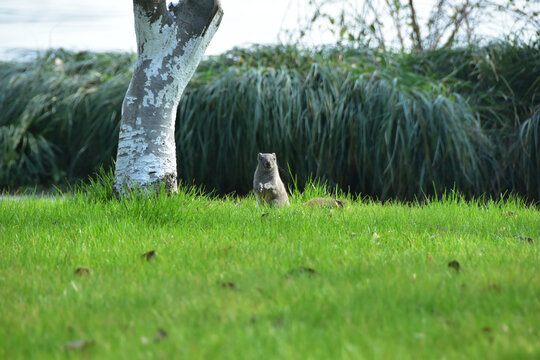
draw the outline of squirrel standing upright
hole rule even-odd
[[[254,175],[253,190],[259,205],[269,204],[279,207],[286,205],[286,206],[290,206],[289,199],[284,185],[279,175],[276,156],[275,153],[258,153],[258,164]]]

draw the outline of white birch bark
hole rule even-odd
[[[165,184],[168,191],[177,192],[177,168],[175,140],[174,136],[177,107],[183,91],[191,78],[219,24],[223,15],[219,0],[182,0],[176,4],[171,4],[167,10],[166,0],[133,0],[137,45],[137,57],[132,79],[123,103],[117,157],[114,190],[124,194],[124,186],[129,187],[147,188],[153,185]]]

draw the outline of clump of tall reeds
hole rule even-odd
[[[210,187],[226,191],[249,188],[251,171],[255,163],[255,154],[260,151],[276,151],[282,164],[288,164],[301,179],[307,179],[310,175],[349,190],[384,197],[412,197],[424,191],[431,191],[433,184],[445,188],[455,186],[469,194],[480,193],[489,179],[491,171],[490,143],[470,108],[456,93],[451,98],[418,89],[408,92],[390,82],[380,79],[375,75],[360,77],[332,67],[313,64],[307,73],[286,69],[249,69],[245,71],[232,68],[211,84],[194,89],[184,97],[179,110],[179,125],[177,131],[178,157],[181,161],[180,172],[182,178],[206,183]]]
[[[468,195],[494,194],[509,191],[540,200],[540,123],[540,51],[538,45],[495,43],[488,47],[441,50],[416,54],[392,54],[370,49],[331,47],[309,50],[288,46],[240,48],[202,62],[179,106],[176,136],[180,178],[186,183],[195,183],[218,192],[249,192],[257,152],[276,152],[281,165],[297,176],[300,187],[309,177],[321,179],[333,187],[381,198],[408,198],[454,188]],[[26,183],[59,181],[63,178],[84,177],[100,165],[110,167],[116,151],[121,103],[129,81],[134,57],[127,54],[73,53],[55,49],[26,63],[0,63],[0,188]]]
[[[60,181],[64,178],[84,177],[102,163],[110,165],[112,155],[116,150],[121,104],[130,78],[133,56],[125,54],[74,53],[56,49],[39,56],[34,61],[22,63],[0,63],[0,70],[0,163],[0,187],[40,182]]]

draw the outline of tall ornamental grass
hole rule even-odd
[[[25,184],[57,182],[65,178],[85,177],[101,164],[109,165],[116,152],[121,106],[130,79],[133,56],[125,54],[74,53],[58,50],[49,52],[28,63],[0,63],[0,168],[0,187],[13,186]]]
[[[176,131],[179,174],[184,183],[194,183],[222,193],[249,191],[258,152],[275,152],[283,169],[283,179],[293,175],[301,187],[308,178],[318,178],[343,190],[381,198],[409,199],[454,188],[468,195],[497,195],[509,191],[536,200],[540,199],[540,128],[540,45],[495,43],[481,48],[446,49],[416,54],[383,53],[376,50],[329,47],[309,50],[288,46],[240,48],[202,62],[181,100]],[[28,62],[0,64],[0,187],[14,187],[24,184],[49,183],[86,176],[100,165],[110,168],[116,152],[121,105],[131,74],[134,57],[129,54],[73,53],[54,49]]]
[[[496,189],[508,189],[540,199],[540,160],[538,156],[540,149],[538,120],[540,109],[540,42],[517,45],[505,42],[496,42],[481,48],[472,47],[450,50],[444,49],[406,57],[405,62],[407,67],[421,75],[440,80],[445,83],[454,91],[465,97],[493,143],[493,155],[497,160],[500,169],[492,175]]]
[[[311,175],[348,190],[386,198],[395,196],[407,198],[432,190],[434,183],[442,189],[456,186],[461,190],[470,194],[481,193],[488,181],[494,160],[490,156],[490,143],[467,104],[457,94],[451,98],[419,90],[406,92],[374,76],[358,77],[331,67],[313,64],[307,73],[285,69],[249,69],[243,72],[235,68],[230,69],[214,82],[194,90],[185,97],[180,106],[177,140],[180,175],[185,179],[193,179],[226,192],[249,188],[257,151],[276,152],[282,165],[288,164],[301,183]]]

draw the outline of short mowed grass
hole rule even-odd
[[[92,358],[97,359],[374,359],[540,359],[540,284],[539,269],[540,211],[513,198],[505,201],[462,201],[457,195],[416,204],[385,203],[347,199],[342,209],[309,208],[304,203],[318,191],[293,195],[290,209],[258,208],[254,198],[210,197],[190,188],[173,196],[141,197],[103,201],[79,192],[73,198],[0,200],[0,359]],[[89,268],[89,273],[75,274],[79,267]]]

